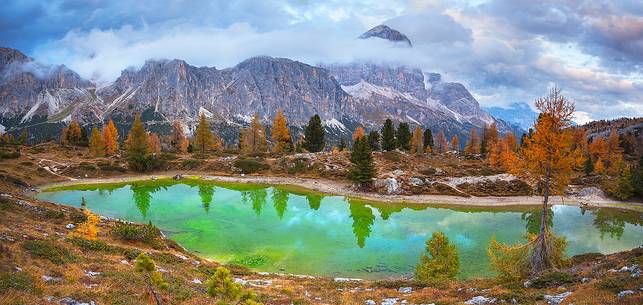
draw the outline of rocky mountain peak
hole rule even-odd
[[[0,47],[0,69],[9,64],[14,62],[18,62],[22,63],[30,61],[30,58],[18,50],[12,48]]]
[[[376,37],[388,40],[394,42],[399,43],[412,48],[412,44],[408,37],[400,32],[385,25],[379,25],[374,27],[366,32],[359,36],[360,39],[366,39]]]

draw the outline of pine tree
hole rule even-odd
[[[179,121],[175,121],[172,126],[172,131],[170,137],[170,144],[174,150],[180,153],[187,153],[189,142],[186,136],[182,126]]]
[[[432,134],[432,132],[429,128],[425,129],[423,137],[424,139],[424,143],[423,147],[425,151],[427,151],[427,147],[429,148],[428,151],[433,151],[434,141]]]
[[[408,123],[401,122],[398,126],[398,128],[396,132],[396,140],[397,148],[398,148],[405,151],[409,151],[410,149],[410,142],[411,134]]]
[[[83,140],[82,133],[83,129],[81,128],[79,124],[76,120],[72,120],[69,126],[63,129],[61,136],[61,144],[66,145],[81,145]]]
[[[154,289],[157,288],[163,290],[167,289],[169,286],[163,279],[163,277],[161,273],[157,271],[155,263],[147,254],[143,252],[138,255],[136,259],[135,271],[143,276],[143,281],[145,282],[146,286],[147,293],[150,298],[156,305],[160,305],[164,304],[163,298],[159,292]]]
[[[383,126],[381,134],[382,134],[382,150],[387,151],[391,151],[396,149],[395,129],[391,120],[392,119],[386,119],[386,120]]]
[[[287,122],[286,118],[280,109],[276,114],[271,129],[272,149],[273,153],[291,153],[294,149],[291,136],[289,130],[287,126]]]
[[[592,161],[590,155],[586,156],[584,164],[584,171],[585,175],[589,175],[593,173],[594,171],[594,164]]]
[[[132,128],[131,128],[125,143],[129,167],[136,171],[146,171],[148,164],[148,151],[149,153],[147,135],[140,118],[140,114],[136,114]]]
[[[380,151],[380,135],[378,131],[374,130],[368,134],[368,142],[370,147],[372,151]]]
[[[635,194],[635,190],[632,184],[631,175],[631,171],[629,166],[624,166],[618,181],[617,187],[614,193],[615,197],[621,200],[627,200],[631,198]]]
[[[459,151],[460,149],[459,143],[459,139],[456,134],[451,139],[450,143],[451,149],[455,151]]]
[[[112,119],[109,119],[108,123],[104,128],[102,134],[106,149],[106,155],[113,155],[117,152],[119,148],[118,136],[118,131]]]
[[[213,135],[210,129],[207,119],[204,114],[200,114],[199,122],[196,128],[193,140],[193,146],[201,157],[205,157],[207,151],[210,150],[214,143]]]
[[[351,179],[361,187],[369,186],[375,174],[375,170],[370,147],[365,137],[361,137],[354,142],[350,159],[353,164],[350,170]]]
[[[241,148],[241,152],[248,154],[265,153],[267,150],[267,142],[265,134],[265,130],[264,126],[260,122],[259,115],[260,114],[256,113],[253,118],[249,127],[243,130],[243,140]]]
[[[315,114],[315,115],[311,117],[308,124],[305,128],[305,136],[303,146],[307,151],[312,153],[319,152],[323,150],[325,146],[325,131],[320,119],[319,115]]]
[[[96,127],[93,127],[90,139],[89,140],[89,151],[92,156],[97,157],[101,157],[105,156],[106,148],[103,137],[101,135]]]
[[[468,141],[466,143],[464,151],[467,154],[479,154],[480,152],[480,139],[477,133],[477,129],[472,127]]]
[[[346,140],[342,137],[340,140],[340,142],[337,148],[338,148],[339,151],[343,151],[347,149],[347,144]]]
[[[424,153],[423,138],[423,133],[421,127],[417,125],[414,130],[411,141],[411,152],[415,154],[422,154]]]

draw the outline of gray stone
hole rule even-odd
[[[619,292],[617,295],[619,299],[622,298],[624,298],[626,296],[636,294],[634,293],[637,293],[632,290],[626,290]]]
[[[65,228],[71,230],[75,228],[76,226],[74,224],[70,223],[66,225]]]
[[[397,298],[386,298],[382,300],[381,305],[392,305],[397,304],[399,299]]]
[[[553,305],[557,305],[561,303],[565,298],[572,294],[572,292],[568,291],[557,295],[551,296],[553,295],[544,295],[544,300],[548,302],[549,304]]]
[[[401,287],[397,290],[401,293],[407,294],[412,293],[413,290],[412,287]]]
[[[366,300],[365,303],[367,305],[376,305],[376,302],[373,300]]]
[[[494,298],[488,298],[484,296],[477,296],[465,302],[465,304],[476,305],[492,304],[496,302],[498,300]]]

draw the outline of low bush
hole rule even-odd
[[[16,290],[30,292],[35,292],[36,288],[31,277],[27,273],[23,272],[16,272],[18,273],[10,272],[0,272],[0,295],[11,289]]]
[[[128,259],[131,260],[135,259],[139,255],[142,253],[140,250],[133,248],[126,248],[122,250],[122,252],[123,256]]]
[[[608,290],[614,293],[617,293],[624,290],[627,290],[629,286],[627,285],[633,282],[628,274],[618,274],[617,276],[604,278],[599,282],[597,286],[601,289]]]
[[[128,223],[120,223],[113,229],[112,229],[111,233],[115,238],[127,241],[134,241],[141,242],[145,244],[149,245],[155,248],[159,247],[161,243],[160,243],[159,239],[161,236],[160,230],[156,227],[150,223],[151,224],[144,225]]]
[[[550,271],[544,273],[536,279],[532,280],[531,287],[538,288],[546,288],[557,287],[567,283],[571,283],[575,281],[574,276],[568,273],[555,271]]]
[[[78,259],[74,254],[64,247],[50,240],[29,240],[23,243],[23,247],[32,257],[44,259],[48,260],[55,264],[59,265],[76,261]]]
[[[269,169],[269,166],[259,160],[252,158],[239,158],[241,159],[237,159],[234,163],[235,167],[239,168],[243,174],[248,174],[256,172],[263,170]]]
[[[187,159],[182,161],[182,167],[186,169],[193,169],[201,165],[202,163],[202,161],[201,160],[193,159]]]
[[[85,222],[87,219],[87,215],[86,215],[82,212],[77,210],[73,210],[70,214],[69,216],[72,223],[77,224]]]
[[[115,251],[115,248],[102,241],[96,240],[90,240],[82,238],[76,237],[70,237],[68,241],[79,248],[83,251],[111,252]]]
[[[16,151],[10,152],[6,152],[2,151],[1,153],[0,151],[0,160],[5,159],[15,159],[20,157],[21,156],[20,152]]]

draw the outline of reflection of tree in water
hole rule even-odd
[[[542,210],[539,209],[532,212],[525,212],[521,214],[521,219],[527,221],[526,225],[526,229],[528,233],[539,234],[540,230],[542,214]],[[549,228],[553,227],[553,220],[554,214],[552,209],[548,209],[547,215],[547,219],[546,221]]]
[[[132,192],[133,199],[136,205],[144,218],[145,218],[148,210],[150,206],[152,195],[152,193],[159,191],[163,187],[159,186],[152,186],[141,184],[131,184],[130,188]]]
[[[599,209],[595,214],[596,216],[592,224],[600,231],[600,237],[602,240],[607,232],[611,238],[615,238],[620,240],[624,232],[625,221],[616,214],[609,211],[605,209]]]
[[[307,200],[310,208],[314,210],[318,210],[320,207],[323,196],[315,194],[307,194],[306,197]]]
[[[352,227],[354,233],[357,238],[357,243],[360,248],[364,248],[366,238],[370,235],[375,218],[371,208],[362,203],[357,202],[352,200],[348,200],[351,214],[351,218],[353,219],[353,223]]]
[[[287,208],[287,202],[289,197],[289,193],[285,191],[277,189],[278,188],[273,188],[272,193],[272,200],[277,213],[277,214],[281,220]]]
[[[200,184],[199,186],[198,184],[198,192],[205,211],[208,212],[209,210],[210,205],[213,199],[214,193],[214,187],[211,185]]]
[[[257,215],[260,215],[264,204],[265,204],[267,195],[267,192],[265,188],[261,188],[257,189],[251,190],[247,192],[249,196],[252,203],[252,207],[254,211],[255,211]]]

